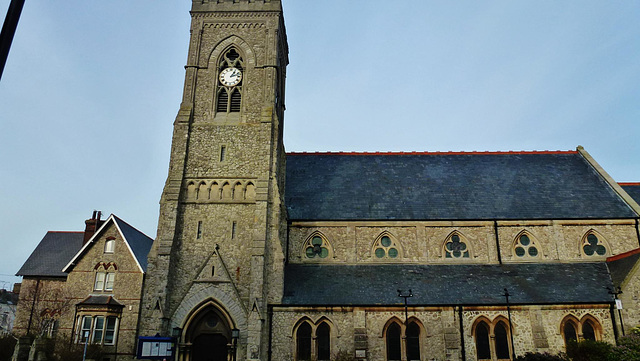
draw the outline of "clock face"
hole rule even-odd
[[[242,79],[242,72],[238,69],[234,67],[230,67],[221,71],[220,76],[219,74],[219,79],[222,84],[226,86],[234,86],[240,83]]]

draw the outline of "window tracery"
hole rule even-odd
[[[333,251],[331,245],[324,235],[319,232],[315,232],[309,237],[305,243],[303,248],[306,259],[311,260],[319,260],[329,258],[333,256]]]
[[[385,232],[378,239],[374,244],[373,249],[373,255],[378,259],[382,259],[389,258],[394,259],[400,257],[400,248],[398,244],[391,236],[391,235]]]
[[[236,49],[233,47],[226,51],[219,61],[218,66],[218,88],[216,93],[217,97],[216,102],[216,113],[237,113],[241,111],[242,97],[242,91],[243,79],[242,72],[244,71],[243,64],[243,59]]]
[[[583,239],[581,245],[581,250],[583,254],[589,257],[594,256],[605,256],[607,253],[607,249],[602,239],[592,230],[590,230]]]
[[[457,259],[462,258],[470,258],[470,251],[466,241],[461,236],[458,232],[453,232],[449,237],[445,243],[444,252],[446,258],[453,258]]]
[[[536,243],[533,237],[527,232],[522,231],[516,238],[514,242],[514,254],[518,259],[537,258],[539,257],[541,253],[539,247]]]

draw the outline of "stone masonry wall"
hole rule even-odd
[[[308,322],[312,325],[317,325],[321,322],[327,322],[331,328],[331,351],[334,355],[340,351],[355,354],[355,333],[358,328],[366,328],[366,355],[368,361],[384,361],[386,352],[385,329],[391,322],[404,323],[405,316],[402,307],[355,308],[351,307],[315,308],[293,308],[275,307],[273,317],[272,360],[293,360],[296,352],[296,330],[301,322]],[[590,314],[599,324],[597,332],[599,338],[614,344],[613,327],[607,305],[579,306],[525,306],[513,307],[511,313],[514,332],[514,343],[516,355],[522,355],[527,352],[549,352],[554,354],[566,350],[561,328],[562,320],[569,315],[580,319]],[[410,307],[408,312],[409,320],[417,322],[421,327],[420,343],[422,360],[460,360],[462,356],[462,345],[460,335],[460,324],[457,307],[428,308],[420,307]],[[502,320],[508,325],[507,309],[503,307],[483,307],[465,308],[462,313],[464,345],[466,357],[465,361],[476,361],[476,348],[473,328],[479,317],[489,321]],[[358,314],[365,314],[362,318]]]
[[[135,355],[136,334],[141,298],[141,294],[144,275],[115,225],[111,222],[81,258],[69,274],[65,287],[66,293],[74,306],[84,300],[90,295],[106,295],[111,296],[118,302],[124,305],[119,321],[117,339],[117,351],[115,346],[105,346],[105,352],[116,352],[122,355]],[[115,279],[112,291],[106,291],[94,290],[96,272],[115,272]],[[115,248],[113,253],[104,253],[106,238],[115,238]],[[64,329],[71,329],[77,326],[73,317],[65,319]],[[80,318],[83,314],[92,315],[105,315],[104,311],[97,309],[78,315]]]
[[[367,262],[436,263],[466,262],[479,263],[498,263],[497,252],[493,222],[296,222],[290,226],[289,247],[288,257],[290,262],[320,262],[352,263]],[[498,235],[500,243],[500,253],[503,262],[532,262],[577,261],[604,261],[607,256],[622,253],[638,247],[638,241],[633,221],[621,220],[586,220],[582,221],[498,221]],[[333,248],[333,258],[323,259],[305,257],[305,243],[314,232],[321,232]],[[377,259],[373,253],[374,242],[384,233],[389,235],[398,245],[400,255],[395,259]],[[444,244],[453,232],[457,233],[470,251],[470,259],[445,259]],[[515,240],[525,231],[540,252],[537,257],[517,257],[514,252]],[[582,243],[588,232],[594,232],[607,250],[606,256],[586,256],[582,250]]]

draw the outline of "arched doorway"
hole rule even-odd
[[[183,355],[182,360],[188,359],[190,361],[227,361],[231,339],[232,322],[227,314],[218,307],[212,301],[201,306],[198,310],[194,311],[186,325],[186,331],[184,334],[184,342],[187,347],[184,350],[186,355]]]

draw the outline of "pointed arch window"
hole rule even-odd
[[[236,49],[232,47],[224,53],[218,64],[218,88],[216,94],[216,113],[240,113],[242,102],[243,69],[243,59]]]
[[[301,322],[298,326],[295,332],[296,352],[295,361],[308,361],[312,360],[323,361],[329,361],[331,358],[331,326],[325,319],[320,321],[316,324],[311,323],[308,319]]]
[[[511,360],[511,353],[512,346],[510,342],[510,329],[504,317],[500,316],[491,321],[485,317],[480,318],[473,327],[473,332],[475,339],[475,343],[477,356],[477,360],[481,361],[490,360]]]
[[[565,347],[570,341],[584,341],[582,340],[600,341],[602,332],[600,324],[592,315],[584,315],[580,321],[574,315],[568,315],[563,320],[561,324],[561,328],[565,343]]]
[[[389,322],[384,332],[384,336],[386,345],[386,361],[393,361],[406,360],[411,361],[421,360],[421,326],[416,319],[410,320],[407,327],[397,319]]]
[[[583,254],[589,257],[594,256],[605,256],[607,253],[607,249],[604,243],[600,237],[593,231],[589,231],[583,239],[581,247]]]
[[[514,245],[514,253],[517,259],[523,259],[538,258],[540,254],[540,250],[532,236],[525,232],[523,232],[517,236]]]
[[[406,331],[407,355],[407,360],[411,361],[416,360],[421,360],[420,355],[420,328],[415,322],[411,322],[408,326]]]
[[[318,360],[330,360],[331,356],[330,351],[330,327],[326,322],[322,322],[317,328],[316,330],[317,350]]]
[[[331,245],[324,235],[319,232],[315,232],[308,238],[303,247],[304,251],[304,257],[308,260],[321,260],[331,258],[333,255],[333,251]]]
[[[491,359],[491,355],[489,333],[490,328],[486,322],[482,321],[476,325],[476,330],[475,334],[476,338],[476,347],[478,360],[487,360]]]
[[[392,238],[389,234],[383,233],[379,238],[374,244],[373,251],[374,257],[378,259],[384,259],[389,258],[394,259],[400,257],[400,248],[396,241]]]
[[[296,356],[296,360],[300,361],[304,361],[311,360],[311,353],[312,329],[310,324],[304,321],[299,327],[296,333]]]
[[[465,240],[461,237],[459,233],[455,232],[451,234],[451,235],[445,243],[445,248],[444,250],[445,258],[459,259],[464,258],[470,258],[470,252],[467,244]]]
[[[388,328],[386,333],[387,357],[387,361],[392,361],[401,360],[401,327],[396,323],[392,323]]]

